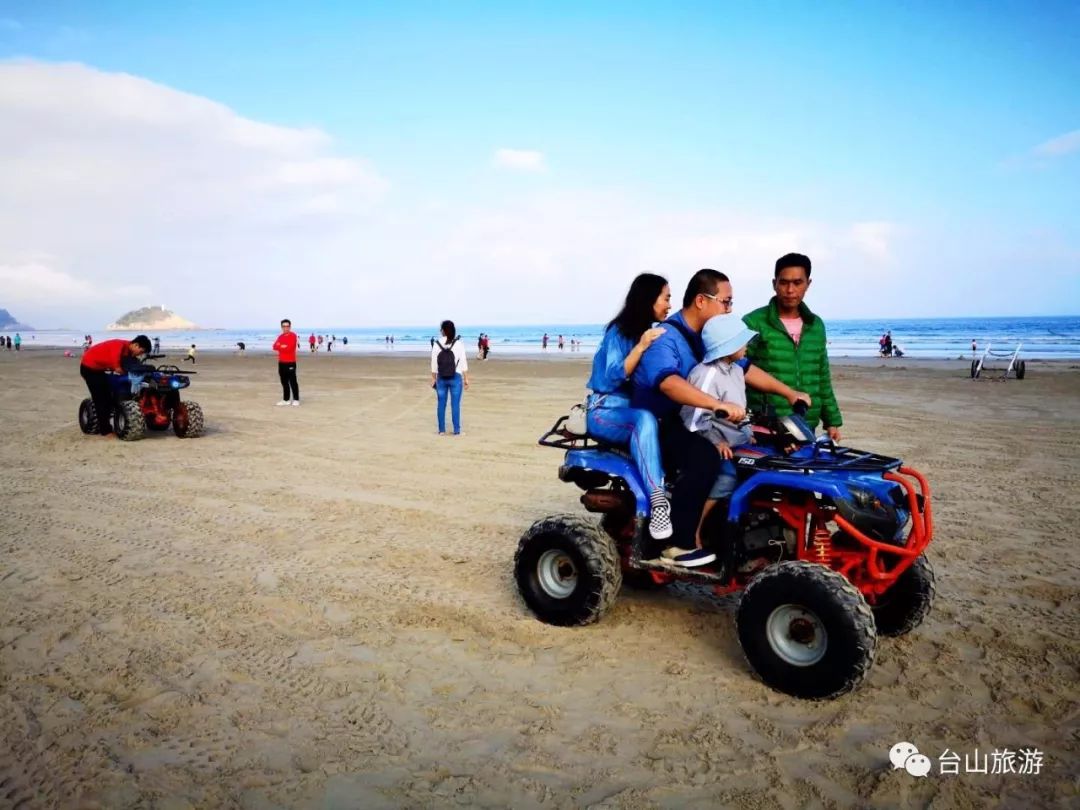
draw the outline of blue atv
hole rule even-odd
[[[109,375],[112,397],[112,413],[104,418],[111,418],[114,431],[120,439],[127,441],[142,439],[148,430],[163,431],[172,426],[174,433],[181,438],[194,438],[202,435],[205,428],[203,411],[197,402],[180,400],[180,391],[190,386],[190,372],[182,373],[176,365],[135,364],[123,373]],[[77,417],[82,433],[97,434],[100,417],[91,398],[82,400]],[[146,359],[157,359],[165,355],[151,355]]]
[[[553,625],[574,626],[596,622],[612,604],[622,585],[656,590],[676,581],[708,586],[722,595],[743,591],[736,615],[738,639],[751,666],[768,686],[800,698],[831,699],[856,688],[873,664],[878,636],[899,636],[917,627],[930,612],[935,592],[934,572],[924,553],[933,536],[930,490],[926,478],[897,459],[836,445],[826,436],[817,437],[798,411],[781,418],[770,412],[752,420],[756,443],[734,448],[738,480],[726,518],[714,509],[701,530],[706,546],[718,553],[715,564],[688,570],[658,556],[647,530],[650,504],[639,474],[626,450],[568,430],[563,416],[538,442],[566,451],[558,476],[583,490],[580,501],[588,512],[601,514],[599,524],[579,514],[560,514],[537,521],[521,536],[514,559],[516,581],[525,603],[539,619]]]

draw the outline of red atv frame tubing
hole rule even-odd
[[[873,598],[881,595],[893,585],[897,579],[925,550],[934,535],[929,482],[923,475],[912,468],[900,467],[898,472],[885,472],[884,478],[896,482],[904,489],[910,514],[911,528],[903,546],[873,539],[865,534],[836,511],[827,516],[819,514],[812,517],[807,530],[801,535],[799,545],[799,558],[825,564],[842,574],[866,596]],[[857,542],[863,548],[851,549],[834,547],[823,517],[834,521],[846,536]],[[922,498],[922,509],[919,504],[920,494]]]

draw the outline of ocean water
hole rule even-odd
[[[1021,357],[1028,359],[1080,359],[1080,316],[1022,317],[827,321],[830,357],[871,357],[878,353],[878,340],[885,330],[891,330],[893,339],[909,357],[948,359],[971,356],[971,341],[975,340],[981,353],[989,344],[994,352],[1012,351],[1021,343]],[[581,341],[581,354],[591,354],[601,340],[604,324],[566,324],[503,326],[461,324],[458,330],[469,347],[474,346],[480,332],[490,335],[492,354],[541,354],[541,336],[546,332],[550,338],[547,355],[571,355],[570,338]],[[322,327],[297,330],[304,348],[309,334],[336,335],[334,353],[429,352],[431,337],[437,333],[434,327]],[[163,349],[171,354],[182,352],[192,343],[204,350],[235,349],[237,341],[244,341],[249,352],[268,352],[278,332],[270,329],[216,329],[192,331],[166,331],[149,334],[161,339]],[[41,330],[21,335],[28,346],[81,347],[82,332]],[[96,341],[126,334],[101,331],[92,333]],[[566,347],[560,354],[556,344],[560,334],[564,336]],[[391,334],[395,338],[392,348],[385,339]],[[348,337],[347,347],[341,338]]]

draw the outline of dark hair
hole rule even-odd
[[[150,339],[145,335],[139,335],[131,341],[129,342],[137,344],[144,354],[148,354],[151,352],[152,346]]]
[[[654,305],[664,288],[669,283],[661,276],[650,273],[641,273],[633,280],[626,297],[623,307],[616,317],[609,323],[609,327],[614,326],[625,336],[635,341],[651,326],[655,319]]]
[[[450,320],[444,320],[439,327],[448,341],[453,342],[456,338],[456,328],[454,322]]]
[[[288,324],[289,324],[291,328],[291,320],[287,318],[285,318],[280,321],[281,325]]]
[[[724,273],[711,269],[701,269],[693,275],[687,285],[683,300],[683,308],[689,308],[698,294],[714,295],[719,283],[729,282],[729,278]]]
[[[809,278],[811,273],[811,261],[807,256],[797,253],[789,253],[779,258],[775,264],[774,279],[778,277],[780,272],[784,269],[792,267],[799,267],[805,269],[807,278]]]

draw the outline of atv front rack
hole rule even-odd
[[[741,457],[736,449],[736,454],[740,459],[745,458],[750,460],[737,462],[754,468],[802,472],[808,473],[827,470],[837,471],[878,472],[898,470],[902,464],[902,460],[877,454],[839,447],[822,452],[816,451],[814,456],[806,458],[749,454]]]

